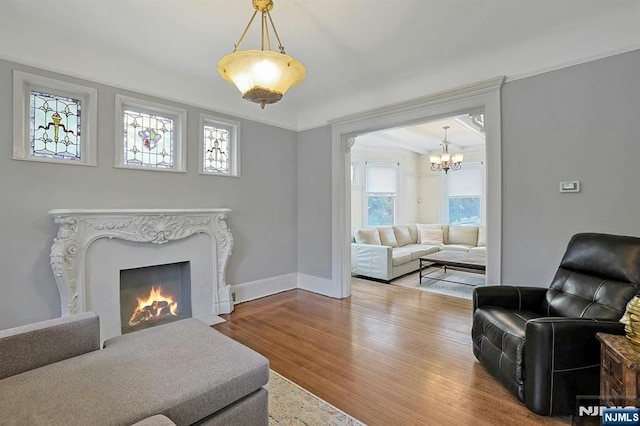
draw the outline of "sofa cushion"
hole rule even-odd
[[[410,234],[411,236],[411,242],[414,243],[418,243],[418,233],[417,229],[416,224],[410,224],[409,226],[408,224]]]
[[[448,245],[444,245],[440,246],[440,250],[445,251],[455,251],[466,252],[470,251],[471,248],[475,247],[470,245],[464,244],[446,244]]]
[[[478,239],[477,246],[480,247],[486,247],[487,243],[486,238],[487,234],[486,233],[486,227],[482,226],[478,227]]]
[[[259,390],[269,380],[269,363],[263,356],[220,333],[196,319],[186,319],[106,340],[104,349],[92,352],[12,376],[0,381],[0,425],[10,421],[16,424],[76,425],[115,424],[133,424],[153,415],[163,414],[178,425],[192,424]]]
[[[392,265],[395,266],[401,265],[407,263],[411,261],[411,250],[404,247],[393,248],[392,255]]]
[[[483,246],[479,247],[473,247],[469,249],[469,252],[472,253],[486,254],[487,250],[486,246]]]
[[[447,224],[443,224],[442,226],[443,234],[443,238],[444,244],[449,244],[448,238],[449,230],[449,225]]]
[[[360,229],[356,230],[354,235],[356,243],[363,244],[382,245],[378,229],[374,228],[370,229]]]
[[[477,246],[478,238],[478,226],[462,226],[450,225],[449,227],[448,240],[447,244],[466,244],[472,246]]]
[[[165,416],[161,415],[154,415],[156,416],[149,417],[133,424],[132,426],[176,426],[174,422],[173,422]]]
[[[402,247],[403,246],[417,242],[417,240],[413,240],[410,230],[408,225],[394,225],[393,228],[398,246]]]
[[[412,245],[411,257],[413,261],[414,260],[418,259],[423,256],[430,254],[435,253],[439,251],[439,246],[421,245]]]
[[[384,227],[377,227],[381,243],[381,245],[393,247],[398,247],[399,243],[398,245],[393,227],[389,226]]]
[[[69,358],[100,349],[100,331],[99,318],[95,312],[86,312],[78,314],[44,321],[0,331],[0,379],[4,378]]]

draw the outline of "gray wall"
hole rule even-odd
[[[298,139],[298,212],[299,216],[298,239],[298,268],[299,272],[324,278],[331,279],[332,272],[331,245],[331,126],[326,126],[316,129],[300,132]]]
[[[297,272],[297,207],[297,133],[242,119],[242,178],[204,176],[198,175],[198,125],[201,109],[149,97],[90,82],[70,78],[0,60],[0,137],[2,150],[0,154],[0,236],[0,268],[1,272],[0,329],[60,316],[60,301],[49,263],[49,250],[57,230],[47,212],[55,208],[178,208],[225,207],[233,209],[228,220],[235,242],[228,269],[227,280],[230,285]],[[98,88],[98,167],[75,166],[12,160],[12,69],[20,70]],[[114,138],[115,92],[183,107],[188,110],[188,173],[184,174],[114,169]]]
[[[640,236],[640,51],[635,51],[507,83],[502,90],[503,208],[503,283],[545,286],[549,284],[570,238],[575,233],[589,231]],[[558,190],[558,182],[578,179],[582,184],[582,192],[561,194]]]
[[[228,207],[233,209],[229,222],[236,241],[228,272],[228,283],[242,283],[298,271],[327,279],[331,278],[331,135],[329,126],[297,133],[242,119],[242,178],[205,177],[197,174],[197,122],[200,109],[187,106],[189,124],[188,175],[113,169],[114,93],[133,94],[110,87],[67,78],[0,60],[0,124],[3,151],[0,156],[0,197],[4,205],[0,212],[0,265],[1,271],[0,329],[59,316],[59,297],[48,262],[49,250],[56,230],[46,211],[55,208],[79,208]],[[640,50],[506,83],[502,93],[503,199],[503,283],[547,286],[572,233],[594,231],[640,236],[640,167],[636,166],[640,155],[640,77]],[[99,92],[99,168],[46,164],[11,160],[12,141],[11,70],[15,68],[98,88]],[[558,181],[581,180],[583,190],[576,194],[559,194]]]

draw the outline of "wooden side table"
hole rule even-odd
[[[633,349],[625,336],[597,333],[596,337],[601,343],[601,379],[600,388],[601,404],[607,406],[638,406],[638,392],[640,388],[640,353]]]

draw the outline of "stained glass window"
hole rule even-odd
[[[124,161],[125,165],[141,167],[164,168],[171,169],[174,165],[174,119],[130,110],[124,110]]]
[[[81,100],[35,91],[30,91],[30,155],[36,157],[69,160],[81,160]]]
[[[215,127],[210,125],[203,125],[204,137],[204,142],[203,147],[204,151],[203,162],[204,160],[203,168],[204,172],[213,173],[230,174],[230,140],[229,142],[230,133],[228,129]]]

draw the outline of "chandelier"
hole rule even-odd
[[[448,150],[450,143],[447,138],[447,130],[451,127],[447,126],[444,126],[445,135],[441,144],[443,151],[441,155],[430,155],[431,171],[437,171],[444,170],[445,174],[447,173],[449,169],[454,170],[460,170],[464,155],[459,153],[455,154],[450,154]]]
[[[286,54],[269,12],[273,9],[273,0],[251,0],[255,11],[231,54],[224,56],[218,63],[218,71],[223,78],[237,87],[245,99],[260,104],[263,109],[266,104],[272,104],[278,102],[289,89],[298,84],[304,79],[306,72],[302,64],[297,60]],[[238,51],[258,11],[262,14],[261,43],[261,50],[254,50]],[[271,43],[268,24],[270,24],[278,44],[280,54],[271,50]]]

